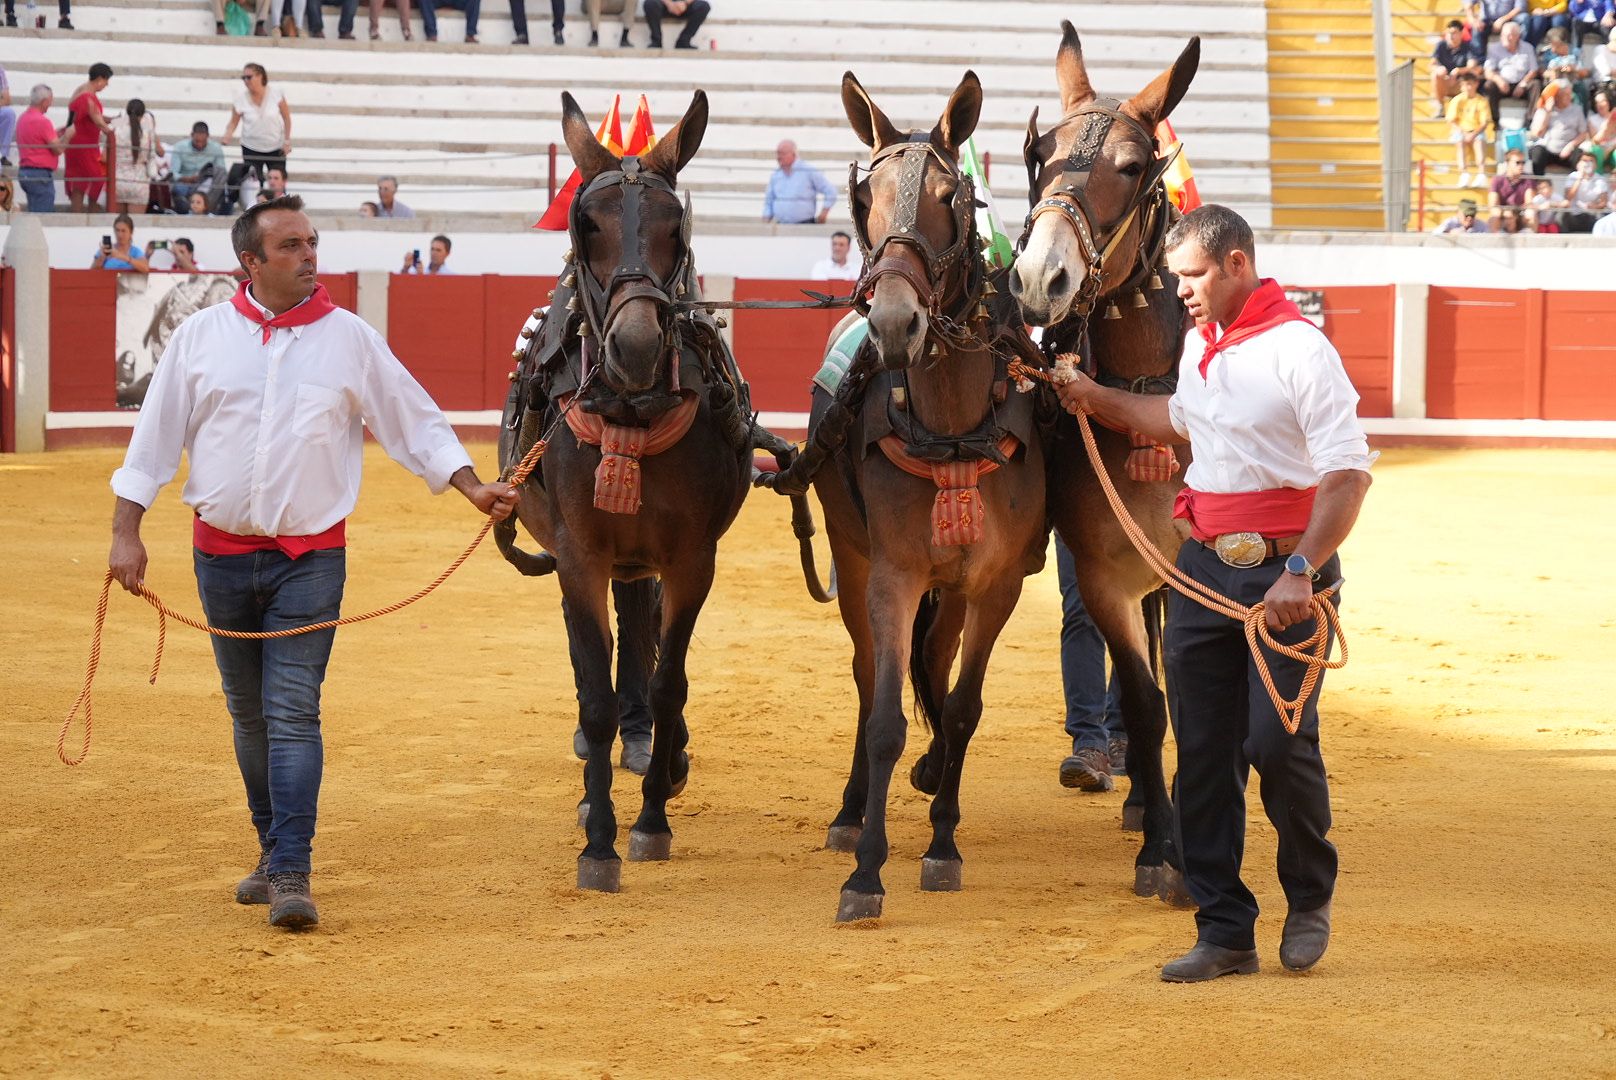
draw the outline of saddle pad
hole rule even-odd
[[[851,366],[854,358],[868,336],[868,321],[861,317],[854,320],[830,345],[821,368],[813,379],[814,384],[834,396]]]

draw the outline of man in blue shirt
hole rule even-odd
[[[1449,21],[1432,55],[1431,74],[1431,91],[1437,107],[1433,118],[1445,117],[1447,100],[1458,92],[1458,77],[1461,72],[1473,72],[1479,81],[1483,76],[1484,55],[1479,44],[1464,39],[1464,24],[1456,19]]]
[[[823,223],[827,220],[830,209],[837,197],[836,190],[819,171],[798,159],[796,143],[787,139],[777,146],[778,169],[771,176],[766,187],[763,221],[785,224]],[[821,196],[824,200],[822,207],[819,202]]]
[[[193,126],[190,140],[170,148],[170,166],[174,179],[172,184],[173,206],[176,211],[183,214],[189,212],[189,195],[198,189],[207,195],[217,185],[222,185],[226,172],[226,166],[223,148],[219,143],[210,139],[209,127],[205,122],[198,121]]]

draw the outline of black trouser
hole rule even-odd
[[[1561,154],[1555,153],[1540,143],[1535,143],[1528,147],[1528,153],[1532,174],[1540,177],[1545,175],[1547,167],[1552,165],[1564,168],[1568,171],[1575,170],[1575,159],[1581,155],[1580,143],[1574,142]]]
[[[14,0],[4,0],[4,12],[8,24],[15,24]],[[70,0],[58,0],[59,18],[65,19],[70,17]]]
[[[1240,878],[1246,819],[1245,792],[1249,767],[1256,766],[1264,809],[1278,836],[1278,875],[1292,911],[1311,911],[1331,900],[1337,871],[1336,849],[1326,838],[1331,822],[1326,774],[1318,745],[1317,689],[1307,704],[1298,733],[1287,733],[1255,668],[1241,624],[1174,593],[1170,600],[1165,652],[1178,759],[1175,808],[1186,879],[1198,907],[1198,939],[1231,949],[1253,949],[1258,903]],[[1248,607],[1260,601],[1284,569],[1279,557],[1245,569],[1229,567],[1199,542],[1190,539],[1182,547],[1176,564],[1197,581]],[[1264,649],[1276,687],[1288,698],[1297,695],[1305,666]],[[1274,636],[1289,645],[1305,640],[1315,630],[1311,619]],[[1322,568],[1320,587],[1340,579],[1339,559],[1331,558]]]
[[[696,33],[710,12],[710,4],[705,0],[692,0],[682,16],[669,15],[664,0],[644,0],[644,10],[650,33],[650,45],[656,47],[661,45],[661,23],[664,18],[683,18],[687,24],[677,39],[677,44],[687,46],[691,44]]]
[[[1483,81],[1482,92],[1488,101],[1493,125],[1496,130],[1500,120],[1499,102],[1505,97],[1513,95],[1513,91],[1525,85],[1526,91],[1521,100],[1527,107],[1527,116],[1528,122],[1535,113],[1535,104],[1542,87],[1541,79],[1535,76],[1528,77],[1510,86],[1508,90],[1501,90],[1490,78]]]

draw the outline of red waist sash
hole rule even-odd
[[[1226,494],[1202,492],[1187,487],[1179,491],[1174,504],[1173,517],[1190,521],[1193,536],[1198,540],[1209,541],[1224,533],[1254,531],[1269,539],[1297,536],[1305,532],[1310,520],[1316,488],[1300,489],[1285,488]]]
[[[294,560],[310,551],[345,547],[345,519],[317,534],[294,536],[259,536],[234,534],[212,527],[196,515],[193,526],[193,543],[196,549],[210,555],[236,555],[278,549]]]

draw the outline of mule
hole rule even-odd
[[[840,810],[827,833],[827,848],[856,853],[856,866],[842,888],[836,919],[843,922],[880,917],[885,895],[881,872],[888,855],[886,809],[892,776],[905,746],[904,682],[910,670],[943,751],[931,813],[932,841],[922,860],[922,889],[960,889],[962,858],[955,840],[963,759],[982,712],[982,687],[993,646],[1020,595],[1023,576],[1041,566],[1047,537],[1043,448],[1031,425],[1032,398],[1006,392],[1005,365],[1010,351],[1031,351],[1012,301],[995,285],[980,254],[973,181],[959,170],[959,151],[977,123],[983,92],[974,73],[966,73],[930,132],[899,132],[850,71],[843,78],[842,99],[851,127],[872,154],[867,176],[850,178],[851,214],[866,266],[856,302],[869,330],[852,367],[872,373],[848,434],[814,477],[832,553],[840,614],[852,641],[858,716],[853,759]],[[816,390],[815,419],[823,420],[830,398]],[[951,689],[946,683],[957,650],[961,666]]]
[[[1172,393],[1189,321],[1161,252],[1166,229],[1176,216],[1160,179],[1170,161],[1158,157],[1154,131],[1182,99],[1198,69],[1200,40],[1192,37],[1174,64],[1126,102],[1098,97],[1088,78],[1078,33],[1067,20],[1055,63],[1063,114],[1058,124],[1040,134],[1034,109],[1023,150],[1028,171],[1030,208],[1011,275],[1011,288],[1028,322],[1046,328],[1042,344],[1047,354],[1080,353],[1102,383],[1147,393]],[[1128,744],[1126,763],[1132,786],[1130,803],[1143,799],[1143,843],[1136,860],[1135,893],[1188,904],[1173,837],[1172,810],[1163,778],[1162,750],[1168,720],[1165,697],[1157,683],[1141,601],[1162,583],[1133,547],[1108,505],[1077,432],[1075,419],[1062,413],[1051,453],[1050,504],[1055,527],[1073,552],[1080,592],[1116,666]],[[1129,476],[1130,435],[1094,426],[1105,468],[1133,517],[1171,562],[1189,532],[1171,513],[1183,478],[1142,480]],[[1176,451],[1187,463],[1187,446]]]
[[[587,840],[578,862],[578,887],[617,892],[621,876],[610,756],[619,721],[612,675],[613,642],[607,600],[610,582],[632,583],[617,590],[622,651],[629,659],[624,680],[648,680],[653,729],[651,761],[641,785],[641,810],[629,834],[629,860],[669,859],[673,840],[665,806],[689,776],[686,657],[696,622],[713,582],[717,544],[743,505],[751,475],[750,411],[745,388],[711,317],[686,303],[700,295],[690,247],[691,211],[677,195],[677,176],[699,149],[709,116],[706,95],[698,89],[687,112],[658,144],[642,156],[619,159],[598,142],[571,94],[562,94],[564,136],[581,178],[568,221],[573,247],[546,318],[529,324],[501,441],[501,466],[518,459],[564,414],[569,431],[558,431],[520,495],[520,524],[548,550],[536,557],[516,549],[514,526],[496,533],[502,552],[525,573],[557,572],[578,697],[580,727],[589,744],[580,814]]]

